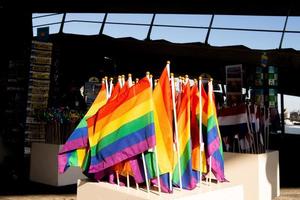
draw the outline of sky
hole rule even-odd
[[[212,16],[208,15],[156,14],[154,25],[177,25],[201,27],[202,28],[181,28],[154,26],[151,33],[151,40],[164,39],[173,42],[179,43],[194,42],[204,42],[208,29],[203,27],[208,27]],[[279,45],[282,33],[278,32],[258,32],[242,31],[220,30],[213,29],[211,32],[208,43],[213,46],[244,45],[253,49],[277,49]],[[282,16],[243,16],[215,15],[212,26],[216,28],[239,28],[248,29],[271,30],[283,30],[286,17]],[[67,13],[65,21],[71,21],[64,24],[63,33],[72,33],[86,35],[94,35],[98,34],[104,17],[104,13],[89,13],[85,14],[71,13]],[[123,37],[133,37],[142,40],[146,38],[149,27],[147,26],[110,24],[105,24],[103,34],[118,38]],[[107,22],[150,24],[152,19],[152,14],[115,14],[108,14]],[[300,33],[285,33],[282,48],[293,48],[300,51]],[[285,95],[284,97],[285,107],[290,111],[300,110],[300,97]],[[33,19],[33,26],[44,24],[51,22],[61,22],[63,14],[58,15]],[[286,29],[288,31],[300,31],[300,17],[289,17]],[[60,24],[50,26],[50,33],[58,33]],[[71,20],[80,20],[95,21],[98,23],[89,23],[75,22]],[[45,13],[41,14],[33,14],[33,17],[45,15]],[[36,28],[33,28],[34,34],[36,36]],[[280,97],[278,99],[280,104]]]

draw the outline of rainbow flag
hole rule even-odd
[[[110,97],[108,101],[112,101],[113,100],[119,95],[121,88],[120,80],[118,80],[118,81],[115,86],[114,86]]]
[[[158,161],[160,173],[164,174],[165,173],[172,172],[173,168],[174,159],[173,144],[173,127],[172,104],[172,98],[171,87],[168,72],[168,67],[165,67],[164,71],[163,71],[157,84],[153,92],[154,110],[155,131],[156,141],[156,146],[158,157]]]
[[[201,160],[201,169],[200,166],[200,152],[199,135],[200,137],[199,126],[200,106],[200,101],[199,97],[200,93],[199,92],[198,85],[196,84],[192,87],[191,92],[191,129],[192,149],[192,162],[193,170],[201,171],[202,175],[203,174],[207,173],[207,167],[206,160],[205,151],[201,152],[202,159]],[[204,103],[208,101],[205,98],[206,94],[204,89],[204,93],[201,98],[202,98],[202,104],[201,108],[202,112],[202,116],[204,116],[203,113]],[[202,130],[202,135],[203,133],[203,128]],[[203,93],[203,89],[201,92]],[[203,124],[203,120],[202,118],[202,122]]]
[[[214,100],[213,88],[212,81],[208,81],[208,102],[207,107],[208,105],[207,112],[207,134],[206,138],[207,146],[207,158],[211,157],[212,161],[211,166],[212,171],[214,175],[218,181],[222,182],[226,181],[224,174],[224,160],[222,143],[218,122],[216,108]]]
[[[170,178],[169,173],[172,173],[173,169],[173,162],[174,157],[173,146],[173,131],[172,98],[171,87],[168,72],[169,65],[168,63],[161,75],[159,80],[153,92],[154,112],[155,131],[156,141],[156,149],[158,161],[159,172],[157,172],[156,167],[156,161],[155,157],[154,152],[146,152],[145,156],[147,167],[148,176],[154,184],[158,185],[158,180],[156,177],[160,176],[160,181],[161,191],[166,192],[171,192]]]
[[[88,119],[88,127],[93,131],[93,135],[90,141],[91,155],[91,162],[89,168],[89,173],[94,173],[103,170],[116,164],[122,161],[144,152],[150,148],[154,147],[155,143],[154,116],[154,111],[152,99],[152,92],[149,80],[145,77],[135,85],[129,88],[115,99],[109,102],[104,106],[93,116]]]
[[[190,86],[189,82],[183,86],[182,97],[178,112],[177,113],[178,135],[180,146],[180,150],[181,170],[182,187],[185,189],[191,189],[195,188],[199,178],[198,173],[192,169],[192,146],[191,141],[190,118]],[[173,175],[173,183],[177,186],[179,186],[179,181],[180,177],[178,176],[179,164],[176,157],[175,167]]]
[[[79,123],[68,139],[59,152],[58,158],[59,172],[62,173],[66,171],[70,166],[76,166],[80,167],[84,170],[86,169],[87,165],[88,158],[89,138],[91,134],[88,130],[87,123],[86,119],[93,115],[105,104],[107,100],[106,91],[106,86],[104,80],[102,80],[102,85],[100,90],[97,96],[88,111]]]

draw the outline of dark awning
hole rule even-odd
[[[124,38],[116,39],[105,35],[99,36],[87,36],[67,34],[51,35],[51,39],[59,50],[61,66],[65,71],[65,73],[74,73],[73,76],[83,77],[85,73],[90,73],[85,76],[96,74],[98,76],[100,71],[113,75],[116,73],[134,73],[138,76],[142,76],[146,70],[150,70],[154,75],[159,75],[167,60],[171,60],[172,71],[182,75],[189,74],[193,78],[197,78],[202,73],[209,73],[217,80],[225,82],[225,66],[235,64],[243,64],[246,76],[245,83],[249,85],[253,84],[255,76],[255,68],[260,65],[260,59],[263,52],[267,52],[269,59],[269,64],[278,67],[279,71],[279,77],[280,91],[284,91],[285,94],[296,95],[300,96],[300,91],[298,83],[300,71],[300,52],[293,49],[278,49],[265,51],[252,49],[242,46],[215,47],[198,43],[177,44],[162,40],[146,41],[137,40],[132,38]],[[104,65],[104,56],[114,59],[116,69],[108,68],[109,66]]]
[[[290,15],[300,16],[300,2],[291,0],[281,1],[245,1],[229,0],[225,1],[211,0],[29,0],[25,1],[9,0],[4,0],[3,6],[10,7],[15,10],[19,9],[24,11],[26,10],[37,13],[40,12],[98,12],[147,13],[187,13],[210,14],[241,15],[272,15],[285,16],[290,9]],[[24,4],[21,7],[20,3]]]

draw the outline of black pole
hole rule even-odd
[[[105,13],[102,23],[99,33],[99,35],[102,35],[103,33],[104,28],[107,18],[108,13]]]
[[[63,33],[64,24],[66,16],[66,12],[65,14],[64,12],[61,24],[59,31],[60,34]]]
[[[212,14],[212,15],[208,29],[205,41],[205,44],[208,44],[208,42],[210,34],[211,31],[214,18],[214,14]]]
[[[284,114],[284,97],[283,90],[281,90],[280,96],[281,102],[281,106],[280,104],[281,108],[281,134],[285,134],[285,129]],[[283,29],[281,38],[279,46],[279,49],[283,48],[282,47],[282,45],[286,29],[287,24],[290,11],[291,10],[289,10],[285,20],[285,23]]]
[[[286,17],[285,22],[282,33],[280,42],[279,47],[280,50],[282,47],[282,45],[285,33],[288,20],[290,11],[288,11],[288,13]]]
[[[153,26],[156,14],[154,12],[149,28],[148,33],[146,39],[146,40],[150,40],[150,38]]]

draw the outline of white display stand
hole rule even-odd
[[[63,186],[65,185],[76,184],[78,179],[83,179],[87,178],[82,174],[80,167],[70,167],[65,173],[61,174],[58,173],[58,158],[57,156],[61,145],[52,144],[38,143],[32,143],[31,151],[30,170],[30,180],[32,181],[55,186]]]
[[[113,199],[122,200],[149,200],[147,199],[156,200],[156,199],[163,200],[215,200],[244,200],[243,187],[242,185],[227,183],[217,184],[213,183],[209,186],[202,184],[198,187],[193,190],[185,190],[179,191],[179,189],[174,189],[174,192],[171,194],[163,193],[159,196],[157,191],[152,191],[149,193],[143,189],[128,188],[123,186],[120,186],[102,182],[88,182],[80,180],[79,179],[77,189],[77,200],[115,200]]]
[[[269,151],[271,152],[260,154],[250,154],[234,153],[224,152],[225,172],[225,176],[231,183],[236,184],[242,184],[244,188],[244,200],[271,200],[276,197],[280,196],[279,161],[279,151]]]

